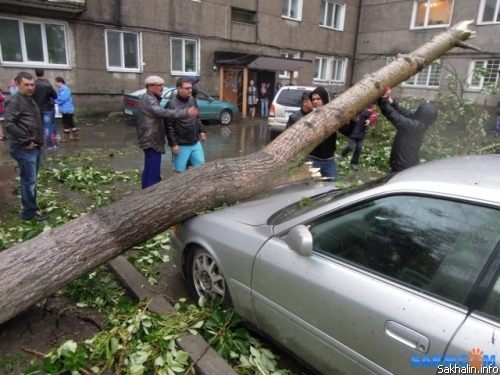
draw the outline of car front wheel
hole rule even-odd
[[[210,302],[220,298],[221,305],[225,308],[231,307],[231,300],[225,279],[219,266],[213,256],[203,248],[197,246],[191,250],[188,259],[188,280],[190,291],[194,298],[198,299],[203,296]]]
[[[230,124],[231,121],[233,116],[231,111],[226,109],[226,110],[221,111],[219,119],[221,125],[226,125]]]

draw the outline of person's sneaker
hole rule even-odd
[[[59,147],[56,145],[51,145],[46,148],[50,149],[56,149]]]
[[[28,218],[22,217],[23,220],[27,220],[26,221],[35,219],[36,221],[40,222],[48,219],[49,217],[48,215],[44,215],[37,213],[32,217]]]
[[[351,164],[351,168],[356,171],[360,170],[359,169],[359,166],[356,164]]]

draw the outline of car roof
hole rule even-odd
[[[285,90],[289,89],[294,90],[313,90],[318,86],[302,86],[298,85],[300,86],[284,86],[279,90]]]
[[[473,155],[448,158],[427,162],[400,172],[392,177],[386,184],[386,190],[405,190],[446,195],[499,204],[500,200],[500,155]]]

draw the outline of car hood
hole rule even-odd
[[[269,217],[277,211],[306,197],[310,197],[333,190],[337,190],[333,182],[311,182],[307,181],[298,183],[284,185],[268,190],[253,197],[249,200],[242,202],[221,210],[210,213],[211,220],[215,219],[230,220],[253,226],[262,225],[266,224]]]

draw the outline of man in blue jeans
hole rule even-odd
[[[183,172],[187,169],[188,163],[193,167],[197,167],[205,163],[204,154],[200,139],[203,143],[206,139],[206,131],[198,115],[197,116],[188,118],[170,118],[165,121],[166,127],[166,132],[168,143],[171,148],[173,160],[173,168],[175,172],[179,173]],[[193,86],[191,81],[186,77],[181,77],[176,81],[177,94],[174,98],[170,99],[165,108],[178,112],[182,111],[186,111],[191,108],[197,108],[197,101],[192,95]]]
[[[333,182],[337,180],[338,176],[335,158],[336,142],[336,138],[337,132],[335,132],[313,149],[307,157],[307,160],[312,162],[314,168],[320,168],[320,173],[324,177],[330,178]],[[312,105],[315,110],[327,104],[330,99],[328,92],[324,87],[319,86],[311,92],[310,97]]]
[[[41,152],[44,142],[44,129],[42,121],[40,109],[32,97],[35,89],[35,81],[32,75],[26,72],[21,72],[14,78],[19,90],[17,95],[14,95],[11,99],[5,110],[5,117],[4,124],[5,130],[10,139],[10,154],[17,162],[19,167],[20,173],[22,212],[21,216],[23,220],[29,220],[34,219],[41,222],[49,217],[39,214],[36,199],[37,194],[36,189],[37,179],[41,161]]]
[[[55,131],[56,126],[55,121],[55,116],[54,101],[57,97],[57,94],[54,88],[44,76],[44,69],[35,69],[35,73],[37,77],[35,84],[35,90],[32,97],[34,99],[41,111],[44,128],[45,141],[48,148],[56,148],[56,146],[52,139],[52,135]]]

